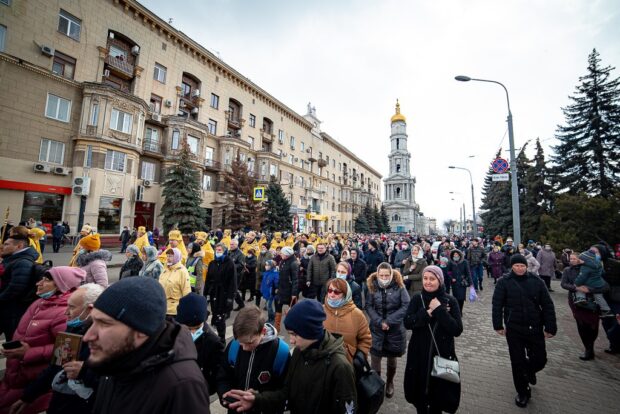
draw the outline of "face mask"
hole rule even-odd
[[[71,320],[67,321],[66,325],[68,326],[66,327],[72,328],[79,327],[83,325],[84,321],[81,320],[80,317],[84,312],[84,309],[77,317]]]
[[[454,256],[453,260],[456,262],[459,262],[461,260],[460,256]]]
[[[596,256],[595,254],[595,258],[597,262],[601,262],[601,256],[597,254]]]
[[[37,295],[39,296],[39,297],[44,299],[48,299],[54,295],[55,291],[48,291],[50,292],[45,292]]]
[[[173,263],[169,261],[167,262],[167,266],[173,266]]]
[[[266,271],[270,271],[271,269],[271,267],[269,266],[267,266],[265,267]]]
[[[194,342],[204,333],[203,326],[200,327],[200,328],[195,331],[196,332],[191,333],[193,342]]]
[[[215,253],[215,257],[217,258],[221,258],[223,255],[223,253]]]
[[[262,254],[266,254],[267,252],[267,250],[262,250],[261,252]]]
[[[378,282],[380,286],[384,288],[388,286],[392,282],[392,278],[390,278],[386,280],[380,279],[378,279]]]
[[[87,250],[83,249],[80,249],[78,255],[83,255],[81,254],[87,253]]]
[[[336,277],[339,279],[345,279],[346,281],[347,277],[347,274],[345,273],[336,273]]]
[[[344,298],[338,299],[329,299],[329,297],[327,301],[329,306],[333,308],[337,308],[341,307],[344,303],[345,302]]]

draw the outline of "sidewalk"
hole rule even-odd
[[[59,253],[53,253],[50,245],[47,245],[45,251],[43,255],[44,260],[52,260],[55,267],[56,266],[65,266],[69,264],[73,255],[73,247],[67,245],[63,248],[60,249]],[[113,256],[112,260],[106,264],[108,268],[114,268],[121,267],[127,258],[124,254],[120,254],[120,249],[116,248],[117,249],[109,249]]]

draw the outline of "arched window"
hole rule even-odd
[[[400,218],[398,214],[394,214],[392,218],[394,222],[400,221]]]
[[[396,139],[396,149],[399,149],[399,139]]]
[[[396,171],[397,173],[400,172],[401,168],[401,166],[402,165],[398,164],[396,166]]]
[[[396,198],[400,198],[401,194],[401,189],[400,187],[396,187],[395,194]]]

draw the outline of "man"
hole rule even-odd
[[[256,233],[253,231],[251,231],[247,233],[244,241],[240,248],[242,252],[246,257],[248,254],[249,249],[254,249],[255,252],[258,252],[260,250],[258,241],[256,239]]]
[[[62,243],[65,233],[65,229],[61,222],[57,222],[57,224],[53,227],[52,231],[53,251],[54,253],[58,253]]]
[[[32,227],[40,230],[41,231],[37,233],[40,235],[39,242],[41,253],[44,253],[47,239],[47,228],[43,225],[41,221],[36,221],[36,225]]]
[[[210,303],[212,316],[211,323],[216,329],[221,340],[225,343],[226,324],[226,320],[233,306],[233,299],[237,290],[237,277],[236,268],[233,261],[226,253],[226,246],[222,243],[218,243],[215,247],[215,258],[209,265],[207,273],[209,277],[207,278],[204,290],[204,294]]]
[[[334,336],[323,328],[326,315],[321,304],[312,300],[305,300],[290,309],[284,321],[285,326],[288,331],[290,343],[295,346],[282,387],[276,390],[257,393],[253,390],[232,390],[223,395],[238,400],[228,406],[231,410],[248,411],[253,408],[256,412],[279,412],[286,402],[291,414],[312,413],[355,413],[357,404],[356,384],[352,364],[348,362],[343,345],[343,338]]]
[[[313,255],[309,261],[307,272],[307,280],[311,283],[313,292],[309,293],[309,297],[315,298],[322,304],[324,301],[327,280],[335,277],[336,269],[336,263],[334,257],[327,253],[325,244],[321,242],[316,245],[316,254]]]
[[[131,237],[131,234],[128,228],[128,226],[124,226],[123,230],[120,235],[119,240],[122,244],[120,253],[122,254],[126,252],[126,249],[128,244]]]
[[[485,251],[483,247],[479,245],[479,239],[476,238],[472,240],[470,248],[466,251],[466,258],[469,262],[470,268],[472,275],[473,282],[475,289],[482,291],[483,289],[482,283],[483,281],[483,263],[487,256]]]
[[[283,306],[287,305],[290,309],[297,302],[299,291],[298,287],[299,269],[299,263],[291,247],[285,246],[281,251],[282,260],[279,267],[279,274],[277,292],[275,304],[275,328],[279,332],[283,311]],[[333,260],[333,256],[326,254],[331,258],[327,260]]]
[[[511,258],[511,272],[498,280],[494,293],[492,303],[492,315],[494,328],[499,335],[506,336],[508,345],[512,368],[513,381],[518,394],[515,399],[516,406],[526,407],[531,397],[531,391],[529,384],[536,385],[536,373],[544,368],[546,361],[545,339],[551,339],[557,332],[555,311],[553,302],[543,281],[538,277],[527,271],[527,259],[520,254],[514,254]]]
[[[367,270],[367,275],[369,275],[376,272],[377,266],[381,263],[385,261],[385,258],[383,254],[378,248],[378,244],[376,240],[370,240],[368,243],[368,253],[363,257],[368,267]]]
[[[509,238],[506,239],[506,244],[503,245],[501,249],[501,251],[505,254],[510,250],[511,250],[515,251],[515,247],[513,243],[513,239],[509,237]]]
[[[143,226],[139,226],[137,230],[136,236],[136,240],[131,244],[137,245],[136,246],[141,253],[141,257],[143,260],[147,257],[144,256],[143,249],[148,246],[150,246],[150,244],[146,230],[147,229]]]
[[[402,275],[403,272],[403,261],[407,259],[411,256],[411,249],[407,241],[403,241],[399,244],[401,249],[396,253],[393,267],[399,270]]]
[[[237,239],[230,239],[230,247],[228,255],[233,262],[235,266],[237,278],[235,289],[237,291],[242,282],[242,277],[245,265],[245,256],[242,251],[238,248],[239,244]],[[244,307],[245,305],[240,293],[238,290],[235,296],[235,301],[238,306],[232,310],[238,311]]]
[[[540,263],[539,273],[540,277],[544,280],[545,284],[550,292],[554,292],[551,286],[551,280],[554,275],[555,277],[555,271],[557,267],[556,258],[555,254],[549,244],[545,244],[544,249],[540,250],[536,256],[536,260]]]
[[[177,248],[181,253],[182,257],[181,264],[185,265],[188,255],[188,253],[185,245],[183,239],[181,232],[178,230],[171,230],[168,235],[168,244],[159,257],[160,260],[164,265],[167,261],[167,257],[166,252],[170,249]],[[152,245],[149,241],[147,245]],[[147,237],[149,235],[144,235]]]
[[[39,255],[34,248],[29,246],[29,240],[27,236],[19,235],[14,235],[6,238],[3,244],[2,255],[4,268],[4,272],[1,277],[0,290],[0,334],[4,333],[7,341],[11,341],[13,334],[17,327],[21,318],[31,303],[36,299],[35,290],[36,281],[32,276],[32,271],[35,261]]]
[[[204,378],[196,362],[197,354],[189,332],[178,324],[166,320],[166,298],[163,289],[155,279],[134,277],[120,280],[109,287],[98,298],[91,313],[92,324],[83,338],[91,350],[87,365],[101,376],[93,413],[98,414],[117,413],[209,413],[209,395]]]

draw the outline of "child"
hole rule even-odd
[[[607,284],[603,278],[603,268],[596,254],[591,250],[580,253],[579,258],[582,264],[579,274],[575,281],[575,286],[586,286],[590,288],[597,289],[604,288]],[[593,294],[594,300],[599,307],[601,312],[601,318],[608,317],[614,317],[608,304],[601,293]],[[582,306],[587,303],[586,293],[577,290],[575,294],[576,298],[574,302],[576,306]]]
[[[273,260],[267,260],[265,263],[265,270],[263,273],[260,290],[263,297],[266,301],[266,308],[268,312],[268,323],[273,323],[275,319],[274,301],[279,283],[279,273]]]

